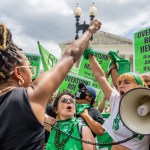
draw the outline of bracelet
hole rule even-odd
[[[92,29],[88,28],[87,31],[90,31],[91,35],[92,38],[93,34]]]
[[[112,68],[111,69],[111,70],[116,69],[118,68],[116,67]]]

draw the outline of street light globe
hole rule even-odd
[[[76,17],[80,17],[81,15],[81,9],[78,5],[78,2],[77,5],[75,9],[74,10],[74,16]]]
[[[89,16],[91,17],[95,17],[96,15],[97,9],[94,5],[94,1],[93,4],[89,9]]]

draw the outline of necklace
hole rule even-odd
[[[14,86],[10,86],[5,88],[1,90],[0,89],[0,94],[4,92],[12,89],[16,87]]]
[[[64,148],[65,144],[66,144],[70,137],[68,136],[63,136],[63,140],[61,142],[60,137],[61,135],[59,131],[60,131],[60,126],[59,122],[56,126],[57,130],[56,129],[56,134],[54,142],[57,149],[61,149],[60,150]],[[74,127],[74,123],[73,123],[70,128],[68,132],[69,135],[71,135]]]

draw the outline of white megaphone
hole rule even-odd
[[[136,88],[129,91],[124,95],[123,96],[120,102],[119,111],[120,117],[125,126],[130,130],[136,133],[143,135],[150,135],[150,89],[146,88]]]

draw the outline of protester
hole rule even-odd
[[[59,150],[57,149],[63,150],[63,149],[67,150],[71,149],[76,150],[92,150],[96,149],[96,147],[90,144],[86,144],[71,137],[72,136],[76,138],[82,139],[86,141],[88,141],[95,142],[94,138],[90,129],[84,124],[81,125],[82,129],[79,128],[79,124],[80,124],[79,120],[74,117],[74,116],[76,112],[75,104],[75,100],[73,97],[73,95],[68,92],[62,92],[64,93],[60,93],[55,99],[53,105],[53,107],[58,116],[58,120],[54,125],[51,131],[50,135],[46,148],[46,150]],[[65,135],[59,131],[61,131],[69,134],[69,136]]]
[[[109,102],[111,109],[110,117],[107,119],[103,125],[104,128],[114,140],[116,142],[124,140],[132,136],[133,134],[133,132],[132,132],[124,126],[122,121],[120,120],[119,111],[119,103],[122,96],[128,91],[134,88],[143,87],[144,83],[142,79],[140,77],[133,73],[125,73],[119,76],[117,83],[118,91],[114,90],[109,84],[106,78],[105,74],[103,70],[95,58],[93,53],[90,52],[85,50],[84,55],[85,56],[87,56],[87,60],[89,58],[91,68],[94,76],[98,82],[105,96],[109,101]],[[131,150],[129,149],[136,150],[149,150],[149,137],[147,136],[140,136],[133,138],[133,139],[119,145],[112,146],[112,150]]]
[[[45,110],[48,99],[49,99],[59,86],[70,70],[73,65],[81,56],[89,41],[91,37],[100,27],[101,23],[94,19],[89,26],[86,32],[77,40],[72,43],[67,49],[64,53],[62,57],[52,70],[43,73],[31,83],[32,76],[31,73],[31,67],[28,60],[25,56],[15,44],[12,40],[11,32],[7,29],[5,25],[0,25],[0,150],[12,149],[19,150],[24,150],[22,149],[31,150],[43,150],[44,146],[44,135],[45,131],[43,126]],[[61,72],[61,74],[57,74]]]
[[[108,55],[109,56],[111,60],[110,67],[107,73],[106,74],[107,78],[108,78],[110,74],[112,79],[113,84],[117,90],[118,86],[117,88],[117,81],[119,77],[119,73],[118,67],[121,71],[119,72],[124,72],[127,71],[128,68],[128,72],[130,72],[129,68],[131,67],[128,67],[130,63],[127,62],[129,61],[119,57],[115,52],[116,51],[110,51]],[[144,83],[145,85],[143,86],[148,87],[150,88],[150,74],[148,73],[146,73],[139,76],[143,78],[145,83]],[[122,65],[118,66],[120,65],[116,63],[118,62],[115,61],[116,57],[120,58],[121,60],[122,62],[123,60],[122,64],[120,63]],[[126,70],[124,70],[124,67],[126,67]]]
[[[150,88],[150,73],[147,73],[140,76],[144,79],[144,80],[148,88]]]
[[[97,109],[92,106],[94,105],[96,98],[96,92],[91,86],[87,86],[82,83],[80,83],[78,87],[79,87],[79,91],[77,93],[75,97],[76,99],[76,106],[77,112],[76,117],[80,119],[81,121],[85,121],[92,131],[95,138],[96,135],[102,135],[104,131],[102,127],[102,125],[104,122],[103,118],[100,113]]]

